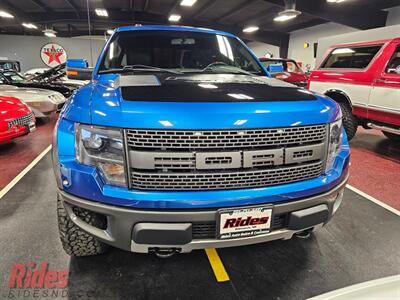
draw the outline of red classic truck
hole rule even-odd
[[[349,139],[353,138],[359,125],[368,128],[374,128],[382,131],[389,138],[395,141],[400,141],[400,37],[390,40],[384,40],[338,45],[332,46],[327,52],[319,65],[310,76],[308,85],[309,89],[322,93],[329,96],[340,104],[343,114],[343,122]]]

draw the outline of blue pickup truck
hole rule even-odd
[[[232,34],[214,30],[174,26],[131,26],[117,29],[107,42],[93,70],[89,69],[86,60],[69,60],[67,73],[70,78],[79,79],[91,78],[91,82],[74,93],[61,113],[55,130],[53,150],[53,160],[58,189],[58,218],[61,241],[66,252],[77,257],[103,253],[110,246],[134,252],[146,253],[153,252],[160,256],[184,253],[197,249],[240,246],[303,235],[326,224],[338,209],[348,177],[349,149],[339,106],[327,97],[272,78],[246,45]]]

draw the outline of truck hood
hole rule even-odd
[[[91,103],[90,108],[92,124],[107,126],[138,128],[201,129],[246,128],[312,125],[331,122],[339,115],[339,109],[334,102],[323,96],[317,96],[312,92],[272,78],[242,75],[212,75],[208,74],[194,75],[135,75],[121,76],[112,74],[99,76],[96,82],[91,83],[92,87]],[[85,100],[81,98],[79,110],[82,110],[82,104]],[[73,109],[69,118],[74,119]],[[79,120],[79,115],[75,115],[75,119]]]
[[[50,101],[54,103],[60,103],[65,102],[65,97],[60,93],[54,91],[36,88],[25,88],[9,85],[0,85],[0,95],[15,97],[20,99],[27,103],[31,102],[46,101]]]

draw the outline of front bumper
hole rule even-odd
[[[224,240],[220,240],[214,237],[200,238],[194,237],[192,225],[197,224],[216,224],[217,209],[195,210],[138,210],[103,204],[79,198],[63,191],[58,191],[58,196],[62,201],[72,222],[83,230],[110,245],[128,251],[144,253],[158,249],[174,249],[179,252],[189,252],[195,249],[230,247],[246,245],[281,239],[290,239],[295,233],[310,228],[321,226],[327,223],[336,211],[341,202],[348,175],[344,180],[328,192],[310,197],[294,200],[289,202],[273,203],[273,216],[285,216],[285,222],[278,227],[273,227],[270,233],[255,236]],[[73,211],[75,206],[105,216],[107,220],[107,229],[101,229],[90,225],[75,215]]]
[[[15,126],[12,128],[4,132],[0,132],[0,144],[7,143],[16,138],[27,134],[30,132],[35,130],[35,126],[34,125],[30,127],[28,126]]]

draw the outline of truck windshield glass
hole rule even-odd
[[[322,68],[352,68],[361,69],[366,68],[378,52],[382,45],[375,45],[371,46],[356,47],[346,48],[338,48],[333,50],[329,56],[325,61],[322,66]]]
[[[265,73],[250,53],[237,39],[221,35],[184,31],[133,31],[129,32],[122,32],[115,34],[104,55],[99,69],[99,73],[117,72],[129,71],[134,72],[161,72],[172,71],[190,73],[229,73],[246,74],[246,72],[259,75],[265,75]],[[143,68],[129,68],[129,66],[137,66],[142,64]]]

